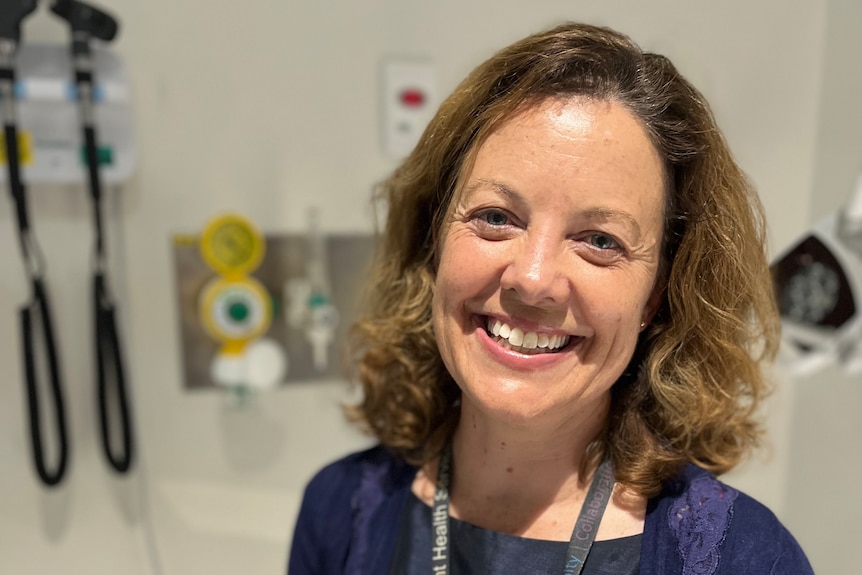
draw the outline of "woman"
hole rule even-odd
[[[717,481],[713,475],[729,470],[756,444],[759,430],[752,416],[767,387],[759,366],[776,351],[777,321],[765,251],[760,204],[726,145],[702,96],[663,57],[643,52],[626,37],[608,29],[569,24],[529,37],[503,50],[475,70],[443,104],[413,152],[381,189],[390,211],[374,275],[369,314],[354,327],[355,347],[365,399],[351,412],[382,444],[329,465],[310,482],[297,525],[289,573],[554,573],[613,574],[811,573],[810,565],[792,537],[765,507]]]

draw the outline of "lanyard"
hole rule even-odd
[[[609,461],[605,460],[596,471],[573,530],[562,571],[563,575],[579,575],[582,570],[593,543],[600,523],[613,489],[614,481],[613,471]],[[438,471],[432,514],[432,574],[437,575],[450,575],[450,542],[451,532],[449,518],[449,511],[452,457],[450,444],[441,455]]]

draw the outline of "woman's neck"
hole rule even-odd
[[[571,529],[571,519],[580,507],[588,487],[579,472],[587,447],[604,429],[608,405],[585,415],[561,418],[559,422],[533,422],[523,425],[515,425],[489,417],[466,402],[462,406],[461,419],[453,440],[453,473],[451,514],[463,520],[486,528],[533,537],[567,540]]]

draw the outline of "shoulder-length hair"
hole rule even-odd
[[[529,37],[502,50],[475,69],[444,102],[408,158],[377,190],[377,197],[387,203],[388,215],[370,280],[367,314],[353,326],[351,348],[365,397],[348,412],[382,443],[417,466],[436,458],[457,423],[460,391],[442,363],[432,330],[431,313],[438,235],[454,195],[470,171],[475,154],[486,138],[521,109],[549,98],[582,97],[621,104],[642,123],[663,161],[667,188],[664,237],[658,285],[664,292],[658,312],[641,335],[629,367],[612,389],[611,413],[605,433],[592,443],[585,465],[590,466],[609,455],[619,481],[639,494],[651,496],[688,461],[717,473],[731,469],[757,442],[760,431],[754,412],[768,388],[760,363],[773,358],[777,345],[778,321],[768,266],[762,206],[743,172],[736,164],[703,96],[663,56],[644,52],[627,37],[609,29],[570,23]]]

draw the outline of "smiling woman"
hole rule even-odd
[[[759,201],[732,157],[702,96],[661,56],[643,52],[626,37],[608,29],[570,23],[527,38],[501,51],[476,69],[443,104],[413,152],[379,190],[390,210],[372,278],[367,315],[353,327],[353,349],[365,398],[350,412],[382,445],[329,465],[309,483],[291,551],[290,573],[503,573],[666,574],[811,573],[808,562],[793,538],[765,507],[716,480],[756,445],[760,429],[753,415],[766,388],[760,364],[775,351],[777,325]]]
[[[609,409],[611,389],[632,357],[641,327],[654,316],[660,292],[657,282],[665,200],[663,169],[656,152],[639,122],[622,105],[580,98],[551,99],[521,111],[483,142],[443,225],[432,310],[434,332],[442,360],[462,392],[461,414],[529,424],[532,442],[543,426],[557,437],[582,436],[588,442],[599,436]],[[525,339],[537,351],[539,335],[557,344],[551,353],[525,353]],[[497,322],[504,335],[488,333]]]

